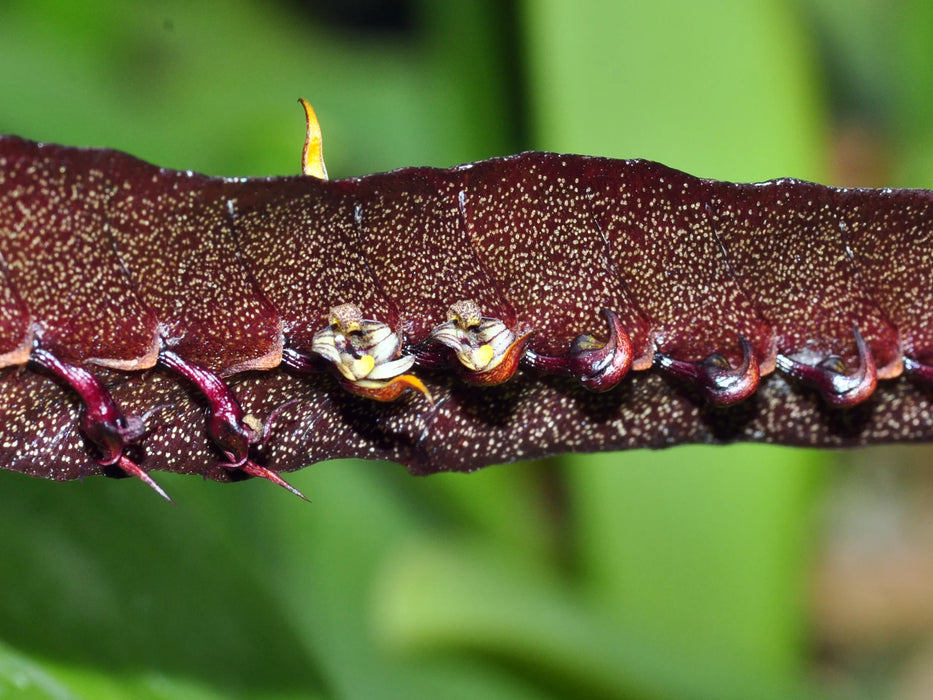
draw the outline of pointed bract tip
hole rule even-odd
[[[122,454],[117,463],[120,468],[127,474],[137,478],[147,485],[168,502],[173,505],[176,504],[159,485],[138,465]]]
[[[250,460],[247,461],[238,467],[251,476],[265,479],[284,488],[305,501],[310,502],[301,492],[286,481],[277,473]]]

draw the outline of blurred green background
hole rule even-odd
[[[0,472],[0,697],[275,698],[688,698],[802,697],[895,692],[896,661],[834,663],[814,625],[813,583],[825,545],[824,502],[841,472],[826,453],[755,446],[577,456],[416,480],[395,464],[342,461],[315,465],[292,478],[311,506],[259,482],[222,485],[164,474],[158,479],[179,504],[171,509],[138,483],[100,479],[58,485]],[[927,3],[824,0],[608,2],[549,0],[517,2],[227,2],[83,3],[0,0],[0,131],[40,140],[119,148],[161,165],[229,176],[297,173],[303,136],[300,95],[312,101],[323,123],[326,161],[332,178],[412,165],[449,165],[530,148],[657,160],[701,176],[748,181],[788,175],[840,184],[933,186],[933,11]],[[881,470],[893,459],[881,450],[862,458]]]

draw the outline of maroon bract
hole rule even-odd
[[[41,144],[0,136],[0,467],[61,480],[120,470],[157,487],[146,472],[162,469],[228,480],[244,473],[287,485],[279,474],[325,459],[352,456],[401,462],[417,475],[560,453],[746,440],[799,445],[840,446],[933,439],[933,193],[922,190],[839,189],[787,179],[758,184],[734,184],[696,178],[655,163],[529,152],[449,169],[417,168],[329,182],[310,122],[301,177],[227,180],[160,169],[121,153]]]

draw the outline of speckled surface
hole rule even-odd
[[[119,153],[44,146],[4,136],[0,143],[0,356],[30,334],[65,360],[85,365],[101,378],[125,413],[148,416],[149,434],[127,453],[146,469],[199,473],[224,481],[242,475],[216,465],[219,454],[205,434],[204,403],[195,390],[154,362],[153,349],[160,344],[226,377],[246,412],[264,418],[281,405],[267,443],[253,448],[255,462],[285,472],[325,459],[350,456],[397,461],[419,474],[464,469],[558,453],[748,440],[796,445],[842,446],[933,437],[933,391],[901,373],[904,355],[928,362],[933,355],[933,237],[929,191],[844,191],[790,180],[747,186],[701,180],[653,163],[530,153],[443,171],[420,168],[330,183],[301,177],[254,180],[222,180],[161,170]],[[606,337],[600,307],[616,310],[635,346],[635,368],[618,386],[600,395],[586,391],[574,379],[524,368],[502,386],[466,386],[450,369],[413,368],[435,397],[433,406],[414,393],[388,405],[351,395],[328,373],[296,374],[278,364],[283,345],[306,350],[333,306],[349,302],[401,333],[408,353],[445,319],[448,306],[466,298],[517,330],[534,328],[533,351],[561,357],[581,332]],[[79,403],[72,393],[18,358],[0,369],[0,467],[60,480],[104,472],[78,428]],[[870,399],[849,409],[829,409],[819,395],[773,371],[777,354],[814,364],[835,352],[850,369],[856,361],[853,326],[863,333],[882,377]],[[710,405],[690,386],[650,367],[656,350],[679,360],[699,361],[716,352],[734,365],[741,359],[740,336],[748,340],[765,376],[754,396],[727,408]]]

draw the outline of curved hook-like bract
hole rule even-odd
[[[394,460],[423,475],[557,453],[749,440],[801,445],[839,446],[933,438],[933,197],[930,191],[837,189],[789,179],[749,185],[698,179],[655,163],[528,152],[450,169],[415,168],[347,180],[328,181],[311,110],[301,177],[229,180],[159,169],[122,153],[38,144],[14,137],[0,137],[0,467],[62,480],[100,473],[142,476],[159,468],[228,480],[244,473],[283,482],[277,474],[321,460],[349,456]]]

